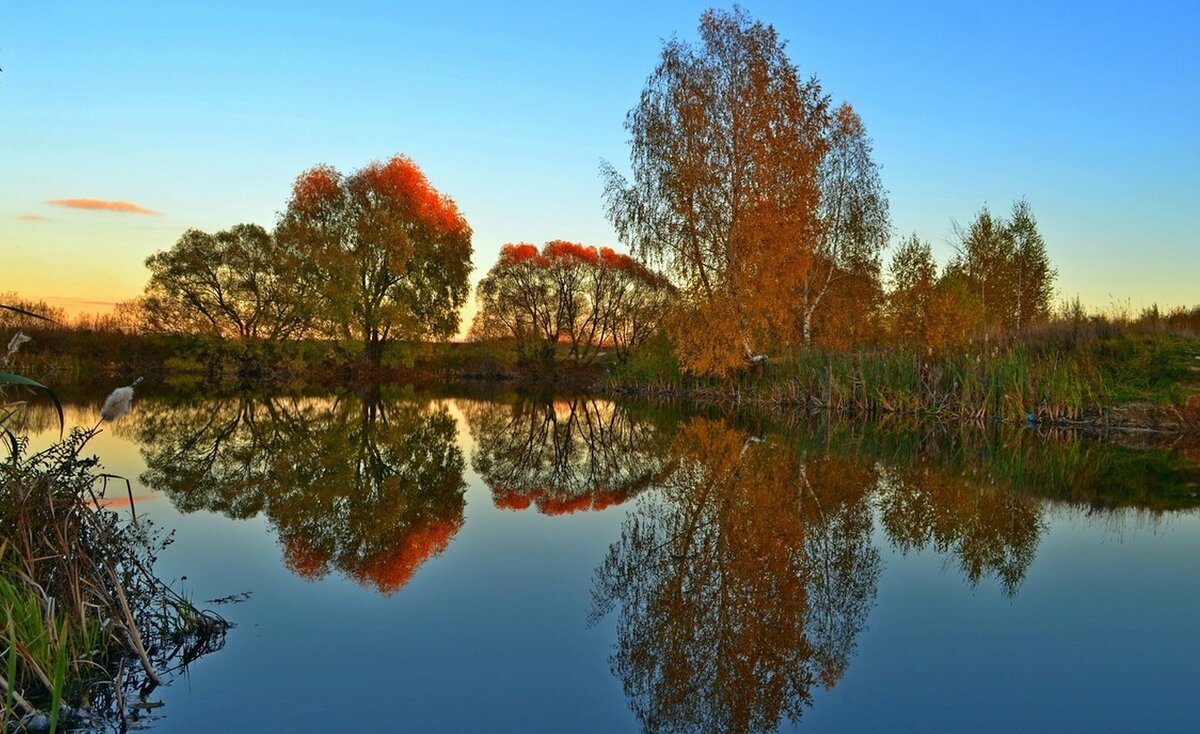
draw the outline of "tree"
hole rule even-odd
[[[876,593],[881,565],[880,552],[873,546],[870,492],[876,482],[870,462],[837,460],[822,451],[819,458],[801,457],[794,446],[774,435],[756,442],[722,422],[696,418],[677,431],[658,490],[640,495],[594,577],[592,622],[617,609],[617,644],[610,662],[646,732],[774,732],[784,718],[797,723],[817,686],[831,689],[844,674]]]
[[[1056,271],[1050,267],[1044,240],[1037,228],[1037,224],[1027,201],[1023,199],[1015,203],[1008,224],[1008,234],[1012,241],[1015,300],[1014,327],[1019,330],[1032,323],[1044,321],[1049,318]]]
[[[926,344],[929,331],[929,321],[937,287],[938,271],[929,243],[922,241],[915,233],[900,243],[892,257],[890,271],[891,289],[888,295],[888,309],[892,334],[899,343],[909,346]]]
[[[320,273],[324,303],[319,324],[328,335],[362,343],[366,359],[378,365],[385,344],[397,338],[410,339],[449,337],[458,331],[458,312],[469,292],[468,278],[471,268],[471,230],[453,200],[435,190],[411,159],[398,155],[384,163],[374,162],[346,177],[331,167],[320,165],[299,175],[277,229],[279,237],[308,253]]]
[[[979,335],[986,323],[984,307],[967,279],[950,269],[946,269],[936,285],[933,302],[929,310],[930,317],[926,325],[926,344],[929,348],[937,350],[966,343]]]
[[[824,134],[828,104],[815,80],[801,80],[774,28],[753,20],[739,8],[730,13],[710,9],[701,16],[699,48],[678,40],[669,41],[625,125],[631,134],[631,182],[605,163],[607,214],[633,253],[653,263],[662,263],[679,286],[683,315],[671,321],[672,338],[685,365],[699,373],[720,373],[766,359],[754,345],[789,341],[795,328],[788,310],[808,268],[819,237],[819,165],[828,143]]]
[[[470,465],[491,489],[495,506],[513,510],[535,506],[541,514],[554,515],[601,509],[620,504],[653,485],[667,469],[667,457],[672,432],[663,423],[631,410],[627,405],[586,398],[540,402],[524,398],[510,403],[492,399],[462,406],[474,446]]]
[[[1012,293],[1007,282],[1008,265],[1012,258],[1012,244],[1006,233],[1003,220],[996,219],[985,205],[967,228],[958,232],[958,254],[948,265],[947,272],[950,277],[959,277],[978,300],[982,308],[985,322],[990,325],[1003,325],[1012,301]]]
[[[455,420],[445,406],[389,396],[376,389],[335,399],[277,398],[206,399],[177,405],[148,401],[132,423],[134,436],[142,445],[147,468],[139,480],[169,497],[180,510],[220,512],[233,518],[265,517],[278,535],[288,567],[305,578],[318,578],[335,569],[363,585],[391,595],[400,589],[426,560],[443,552],[464,523],[464,458],[455,440]]]
[[[1007,330],[1017,330],[1048,317],[1056,272],[1050,266],[1044,243],[1028,203],[1023,199],[1014,204],[1011,220],[994,217],[985,206],[970,225],[959,233],[958,256],[950,263],[949,271],[962,278],[981,304],[985,324]]]
[[[506,244],[501,249],[500,258],[476,288],[479,306],[471,332],[473,338],[515,338],[523,358],[539,361],[553,360],[558,343],[567,343],[571,359],[587,362],[596,357],[601,349],[610,346],[622,352],[641,343],[660,326],[672,288],[667,280],[627,256],[606,248],[587,247],[560,239],[546,243],[541,252],[528,243]]]
[[[151,274],[139,308],[149,330],[169,332],[202,332],[225,338],[251,338],[282,339],[301,334],[309,325],[314,285],[311,269],[300,252],[255,224],[240,224],[213,234],[194,229],[187,230],[171,249],[151,255],[145,262]]]
[[[997,578],[1005,597],[1015,596],[1036,553],[1042,529],[1042,510],[1038,501],[1023,493],[938,467],[900,464],[891,470],[890,481],[879,483],[876,497],[882,525],[894,547],[904,553],[929,548],[955,557],[966,581],[973,587],[986,577]]]
[[[68,320],[64,308],[49,305],[46,301],[22,298],[17,292],[0,292],[0,327],[6,334],[20,330],[29,331],[64,323]]]
[[[881,291],[879,279],[881,254],[887,243],[891,229],[886,195],[872,154],[872,146],[859,116],[848,103],[843,103],[829,121],[825,151],[820,167],[820,237],[810,268],[805,271],[799,295],[803,341],[806,346],[812,345],[814,317],[821,311],[831,311],[827,298],[832,288],[845,283],[850,292]],[[861,318],[861,310],[865,303],[859,298],[853,298],[846,305],[853,315],[851,322]]]

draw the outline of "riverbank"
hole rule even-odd
[[[1200,432],[1200,338],[1166,332],[1146,334],[1119,334],[1067,341],[1045,337],[980,343],[954,352],[920,354],[894,350],[826,353],[811,351],[785,357],[727,380],[697,379],[673,372],[663,359],[645,362],[657,366],[649,370],[635,362],[606,376],[600,387],[609,394],[735,405],[750,405],[780,413],[825,414],[871,418],[901,416],[932,422],[995,422],[1171,432]]]
[[[215,613],[200,610],[154,573],[157,554],[173,541],[136,513],[130,481],[105,471],[86,447],[105,425],[126,415],[134,394],[130,386],[111,392],[101,412],[102,418],[89,429],[79,425],[68,428],[60,398],[37,382],[5,372],[0,374],[0,508],[0,724],[0,731],[124,730],[135,724],[141,710],[155,707],[145,697],[191,661],[223,646],[228,624]],[[30,385],[45,393],[54,409],[43,426],[57,433],[57,441],[33,449],[23,425],[27,406],[18,390]],[[107,502],[123,500],[116,487],[128,498],[129,514],[99,511]]]
[[[726,378],[704,378],[682,373],[665,338],[653,339],[630,354],[603,353],[595,363],[577,365],[561,353],[556,360],[533,364],[520,360],[515,344],[500,342],[392,344],[377,366],[356,359],[350,347],[324,341],[234,342],[199,337],[100,333],[62,329],[37,332],[17,365],[28,374],[49,375],[56,383],[144,376],[180,385],[307,384],[332,387],[406,383],[502,384],[521,388],[623,395],[721,405],[752,405],[776,411],[805,414],[825,413],[870,418],[895,415],[940,422],[972,421],[1079,426],[1133,431],[1200,432],[1200,340],[1190,333],[1107,323],[1075,326],[1060,323],[1014,337],[981,340],[942,352],[876,348],[840,352],[809,350],[778,356]]]

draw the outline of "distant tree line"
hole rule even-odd
[[[939,268],[930,245],[914,234],[898,241],[887,268],[883,258],[893,235],[887,195],[864,122],[850,103],[835,104],[816,77],[803,77],[774,28],[738,9],[706,11],[700,18],[698,43],[669,39],[625,125],[631,136],[628,171],[603,163],[605,212],[630,254],[564,241],[506,244],[478,287],[471,337],[511,344],[525,363],[543,365],[555,359],[588,364],[607,352],[625,355],[664,333],[682,369],[698,374],[722,375],[804,350],[886,346],[939,350],[992,333],[1021,332],[1050,318],[1056,273],[1028,201],[1017,201],[1006,218],[985,208],[956,233],[955,254]],[[459,311],[469,295],[473,233],[452,199],[437,191],[410,159],[400,155],[345,175],[324,164],[300,174],[273,230],[245,223],[214,233],[188,230],[173,247],[146,260],[150,275],[143,297],[106,317],[105,328],[198,334],[241,340],[321,339],[356,345],[358,354],[376,365],[390,341],[444,339],[459,333]]]

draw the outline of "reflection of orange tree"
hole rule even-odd
[[[635,419],[628,407],[586,397],[542,403],[522,400],[512,403],[492,402],[469,404],[464,409],[476,447],[471,464],[492,490],[495,506],[519,511],[535,504],[539,512],[550,516],[588,510],[599,510],[622,503],[654,482],[663,471],[666,448],[663,434],[652,421]]]
[[[144,409],[139,434],[148,467],[142,482],[165,493],[184,511],[204,509],[244,518],[263,512],[278,531],[288,566],[305,578],[319,578],[334,567],[355,580],[390,594],[405,584],[426,559],[443,551],[463,523],[464,460],[455,442],[455,423],[445,408],[404,400],[384,400],[375,394],[328,400],[273,400],[209,401],[177,409],[155,406]]]
[[[641,498],[596,574],[594,620],[619,605],[618,640],[613,665],[646,731],[771,731],[785,718],[797,721],[814,685],[833,686],[842,675],[876,591],[881,558],[870,542],[871,520],[868,493],[876,478],[868,466],[824,458],[809,462],[774,437],[755,443],[722,423],[696,418],[680,430],[671,449],[672,469],[661,481],[660,491]]]

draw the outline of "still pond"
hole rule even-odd
[[[109,472],[131,478],[136,511],[175,536],[157,564],[164,579],[235,624],[223,648],[196,661],[150,697],[165,704],[142,718],[154,732],[287,731],[539,732],[1200,731],[1200,450],[1134,437],[1105,440],[1028,428],[858,424],[726,414],[595,398],[387,388],[360,392],[227,395],[150,385],[138,395],[133,412],[89,444]],[[104,393],[81,390],[67,401],[67,424],[93,425]],[[56,417],[31,409],[27,428],[45,441],[57,436]],[[127,512],[124,484],[109,491],[110,511]]]

